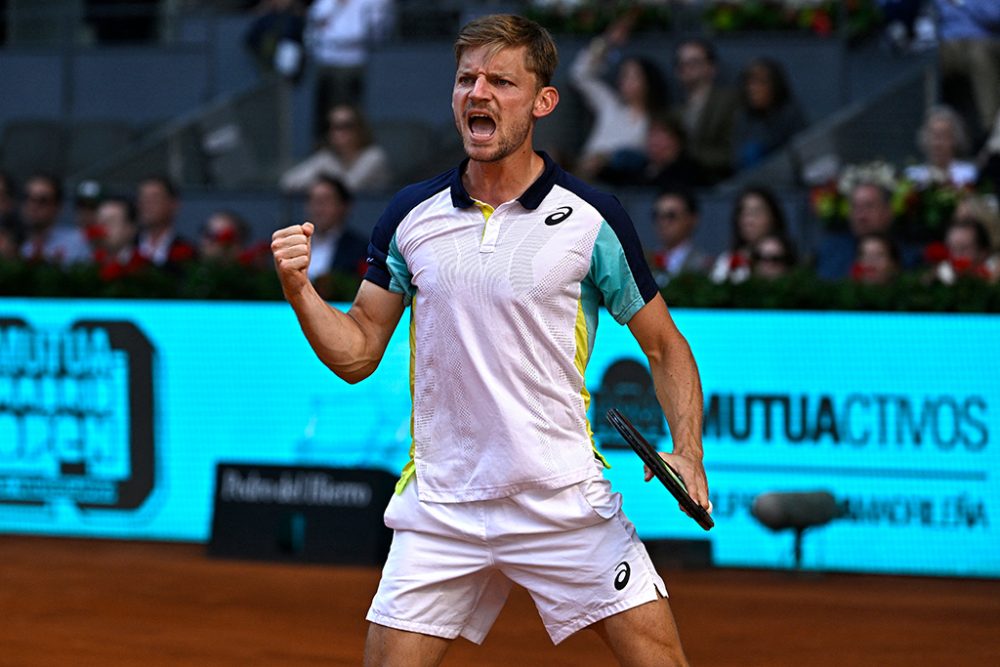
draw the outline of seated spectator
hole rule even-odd
[[[948,258],[938,263],[934,270],[935,277],[944,284],[953,284],[960,276],[970,276],[993,283],[1000,281],[1000,255],[995,252],[987,229],[981,220],[967,217],[953,219],[945,235],[945,245]]]
[[[710,257],[699,249],[694,241],[694,236],[699,220],[699,208],[697,199],[691,191],[683,188],[667,188],[658,194],[653,207],[653,219],[659,244],[648,260],[659,287],[663,287],[674,277],[686,272],[706,273],[710,265]]]
[[[760,186],[749,186],[738,194],[731,216],[731,248],[717,257],[711,272],[711,279],[716,282],[741,282],[750,276],[751,256],[752,248],[762,238],[769,235],[785,236],[786,232],[785,215],[776,197],[770,189]]]
[[[614,184],[653,186],[660,190],[666,189],[696,187],[704,184],[698,164],[689,155],[686,148],[686,136],[682,123],[666,111],[653,116],[650,120],[646,143],[646,161],[640,172],[631,175],[625,174],[621,183],[610,181]]]
[[[970,143],[962,119],[954,110],[946,106],[936,106],[929,109],[918,133],[918,145],[924,157],[924,163],[909,166],[903,171],[906,178],[924,186],[936,183],[950,184],[959,187],[970,186],[976,183],[978,176],[978,171],[974,163],[965,159],[969,155]]]
[[[101,232],[97,220],[97,211],[102,199],[102,189],[100,184],[93,180],[83,180],[76,186],[74,200],[74,223],[86,239],[93,253],[98,246]]]
[[[732,137],[734,116],[738,105],[738,94],[730,87],[719,84],[717,57],[714,45],[709,41],[699,38],[690,38],[679,43],[675,52],[675,72],[685,98],[674,109],[676,115],[681,119],[687,134],[689,153],[699,166],[706,181],[711,185],[732,174]]]
[[[30,260],[42,261],[63,266],[90,261],[91,257],[90,247],[82,233],[75,227],[61,226],[57,224],[63,201],[62,185],[55,177],[43,174],[36,174],[27,180],[21,212],[21,219],[23,224],[24,238],[20,248],[22,258]]]
[[[851,272],[851,278],[857,282],[873,285],[884,285],[892,283],[897,277],[901,270],[901,256],[899,246],[887,233],[869,233],[862,236],[858,239],[856,257]]]
[[[287,192],[305,193],[321,174],[339,179],[353,192],[377,191],[386,188],[392,180],[388,157],[384,149],[376,143],[366,119],[358,108],[350,105],[337,105],[328,113],[327,143],[305,160],[289,169],[281,178],[281,188]]]
[[[106,280],[113,280],[135,272],[151,264],[139,254],[137,241],[139,232],[134,204],[124,197],[113,197],[104,198],[97,208],[96,223],[99,233],[95,235],[96,242],[93,258],[100,268],[100,275]]]
[[[634,56],[624,58],[618,67],[615,87],[602,80],[610,50],[625,45],[631,28],[632,15],[630,14],[610,26],[605,34],[592,40],[588,48],[581,50],[571,66],[570,75],[573,84],[581,93],[593,117],[592,127],[577,162],[577,174],[586,179],[605,178],[603,172],[608,172],[607,178],[614,179],[616,174],[638,171],[645,161],[646,138],[651,115],[666,109],[668,88],[665,77],[656,64],[645,58]]]
[[[916,246],[900,241],[894,233],[895,216],[892,205],[892,194],[885,186],[871,181],[861,180],[854,184],[848,195],[848,230],[828,232],[821,237],[816,258],[816,273],[823,280],[840,280],[849,278],[855,261],[858,239],[869,234],[888,234],[899,245],[903,268],[913,268],[920,263],[920,251]]]
[[[794,246],[788,237],[783,234],[768,234],[760,238],[753,244],[750,254],[750,276],[767,280],[772,280],[786,276],[797,267],[797,257]]]
[[[201,227],[199,238],[199,257],[206,261],[220,263],[237,263],[245,251],[249,236],[249,226],[241,216],[233,211],[222,210],[212,213]]]
[[[176,267],[196,258],[197,250],[193,244],[177,232],[175,223],[180,204],[178,192],[175,185],[166,177],[154,176],[145,179],[139,183],[137,202],[137,219],[140,227],[139,242],[139,254],[154,265]]]
[[[736,170],[743,170],[759,164],[769,154],[779,148],[806,126],[805,117],[790,88],[785,71],[781,64],[769,58],[759,58],[749,62],[740,75],[740,104],[735,115],[733,131],[733,163]]]
[[[311,259],[308,271],[309,279],[314,280],[332,272],[360,276],[366,269],[367,250],[368,244],[367,239],[347,228],[347,222],[354,197],[342,182],[330,176],[320,175],[309,191],[307,205],[307,219],[314,224],[315,230],[311,240]]]

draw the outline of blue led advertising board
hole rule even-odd
[[[1000,532],[993,526],[1000,507],[997,409],[1000,404],[1000,319],[989,316],[678,310],[673,316],[693,349],[701,371],[705,398],[704,445],[717,527],[707,534],[683,514],[662,488],[642,482],[642,465],[603,419],[607,408],[618,407],[650,438],[669,450],[669,432],[653,400],[646,360],[626,329],[604,316],[587,372],[595,439],[612,466],[606,473],[643,538],[709,539],[717,566],[792,567],[792,534],[764,529],[748,511],[754,498],[763,492],[826,490],[834,495],[844,514],[840,519],[805,534],[803,567],[808,569],[989,577],[1000,576]],[[266,303],[2,299],[0,303],[0,532],[206,542],[209,536],[215,468],[219,461],[377,468],[398,472],[409,457],[409,355],[407,326],[399,326],[375,375],[356,386],[339,381],[314,357],[286,303]]]

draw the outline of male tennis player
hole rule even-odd
[[[662,582],[602,472],[603,460],[591,443],[584,372],[594,339],[598,305],[603,303],[619,323],[627,324],[648,357],[658,397],[672,431],[674,453],[662,455],[681,474],[698,504],[709,507],[701,444],[702,392],[695,362],[655,286],[629,218],[615,198],[592,189],[532,149],[534,124],[557,108],[559,92],[549,84],[558,59],[549,33],[529,20],[506,14],[474,19],[462,29],[455,45],[457,67],[451,107],[468,159],[451,171],[404,189],[394,197],[372,232],[366,279],[347,313],[328,307],[308,282],[311,222],[276,231],[271,245],[284,292],[317,356],[345,381],[358,382],[374,371],[403,312],[409,304],[413,394],[411,456],[384,517],[395,536],[369,616],[365,665],[439,665],[451,641],[460,635],[478,643],[486,637],[514,582],[530,591],[553,643],[589,626],[598,632],[622,665],[685,665],[686,661]]]

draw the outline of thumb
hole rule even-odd
[[[305,222],[302,226],[302,230],[307,239],[313,235],[314,231],[314,227],[313,223],[309,222]]]

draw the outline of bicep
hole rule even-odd
[[[370,281],[364,280],[347,314],[355,321],[362,332],[369,348],[377,351],[379,358],[386,347],[401,317],[405,307],[403,295],[386,289]]]

